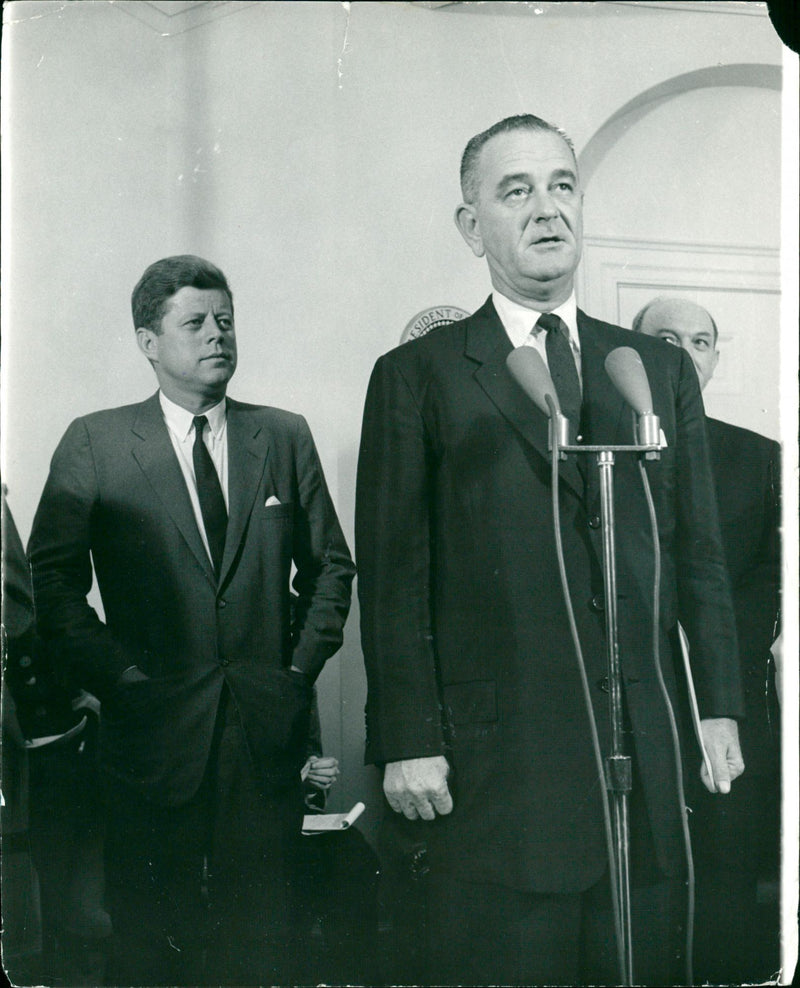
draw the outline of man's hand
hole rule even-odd
[[[737,721],[727,718],[710,718],[701,720],[701,729],[704,745],[710,761],[714,777],[710,779],[704,763],[701,769],[701,779],[708,790],[713,793],[718,792],[725,794],[730,792],[731,782],[743,773],[745,768],[739,743]]]
[[[316,788],[326,792],[336,780],[339,774],[338,760],[334,757],[327,757],[311,756],[307,762],[301,777]]]
[[[390,806],[396,812],[401,812],[410,820],[418,819],[433,820],[437,813],[445,815],[452,811],[453,803],[447,783],[449,767],[444,755],[386,763],[383,788]]]

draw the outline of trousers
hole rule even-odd
[[[109,983],[120,985],[288,984],[297,952],[293,881],[297,864],[303,808],[299,777],[297,788],[267,793],[254,771],[234,703],[227,691],[222,700],[209,763],[198,794],[180,807],[166,807],[147,802],[125,786],[112,787],[108,798],[105,858],[108,907],[115,932],[116,948]]]

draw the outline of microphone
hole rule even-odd
[[[636,350],[630,347],[618,347],[609,353],[605,361],[605,369],[618,391],[639,416],[652,413],[652,398],[648,379],[640,356]]]
[[[555,387],[548,369],[539,352],[529,346],[521,346],[514,349],[507,357],[506,364],[511,374],[522,389],[546,416],[551,416],[551,409],[547,400],[550,397],[556,412],[560,414],[560,407]]]
[[[506,364],[511,375],[525,393],[550,420],[550,450],[556,445],[560,447],[568,445],[569,422],[561,412],[556,389],[547,366],[538,351],[528,346],[521,346],[514,349],[507,357]],[[566,458],[566,453],[559,452],[560,458]]]
[[[637,445],[660,445],[660,424],[658,416],[653,414],[652,396],[646,372],[639,353],[631,347],[618,347],[609,353],[605,361],[605,369],[617,390],[638,416],[637,431]],[[658,458],[658,451],[649,451],[645,454],[648,459]]]

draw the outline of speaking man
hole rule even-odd
[[[57,448],[33,526],[30,549],[39,626],[44,637],[57,640],[69,663],[69,675],[101,700],[101,758],[108,777],[106,868],[109,906],[119,945],[115,984],[229,984],[286,983],[291,931],[292,868],[303,810],[300,770],[305,761],[313,683],[324,663],[340,647],[354,571],[307,424],[298,414],[241,403],[225,397],[237,360],[232,292],[222,271],[200,257],[176,255],[150,265],[132,292],[132,309],[138,347],[154,368],[160,390],[142,403],[93,413],[72,423]],[[93,564],[103,604],[104,622],[87,603]]]
[[[698,886],[695,973],[700,983],[755,982],[767,980],[779,966],[779,932],[776,885],[780,858],[780,716],[772,651],[780,622],[780,444],[752,431],[706,417],[723,544],[731,582],[747,717],[740,725],[741,746],[748,770],[728,800],[719,801],[702,790],[691,794],[693,841]],[[708,311],[693,302],[675,297],[656,297],[635,316],[632,329],[683,348],[692,359],[703,391],[711,380],[719,359],[717,325]]]
[[[493,294],[474,315],[393,350],[377,361],[367,395],[359,460],[356,531],[363,644],[368,679],[367,759],[384,767],[384,790],[403,839],[426,849],[427,981],[444,984],[617,983],[600,794],[577,665],[560,588],[552,522],[548,422],[506,370],[506,356],[517,346],[534,346],[547,361],[563,408],[585,443],[633,443],[631,414],[604,371],[604,357],[617,346],[635,346],[647,371],[667,447],[648,469],[656,500],[662,556],[661,653],[667,687],[674,694],[677,677],[668,659],[667,635],[680,617],[693,642],[702,715],[717,788],[724,793],[742,769],[735,719],[742,711],[734,630],[696,375],[685,353],[591,318],[576,308],[573,285],[582,245],[582,194],[572,145],[553,125],[527,113],[501,121],[470,140],[461,161],[462,196],[454,218],[468,247],[488,262]],[[634,457],[619,456],[616,468],[617,558],[621,650],[630,754],[634,757],[633,832],[634,976],[637,982],[673,983],[675,906],[686,864],[668,715],[657,685],[652,655],[653,552],[645,499]],[[598,473],[593,455],[562,466],[559,495],[566,567],[602,742],[608,744]]]

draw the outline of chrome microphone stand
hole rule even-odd
[[[606,759],[606,786],[610,795],[615,858],[611,868],[611,880],[616,885],[622,943],[621,948],[623,985],[633,985],[633,953],[630,896],[630,833],[628,800],[632,787],[632,757],[625,753],[623,735],[623,691],[618,639],[613,470],[616,453],[644,454],[646,459],[657,459],[661,448],[659,418],[651,413],[634,416],[634,433],[637,443],[629,445],[575,445],[569,443],[569,422],[561,413],[551,395],[544,396],[550,413],[549,428],[549,450],[559,459],[566,459],[567,454],[596,454],[600,480],[601,512],[601,529],[606,621],[606,643],[611,731],[611,753]]]

